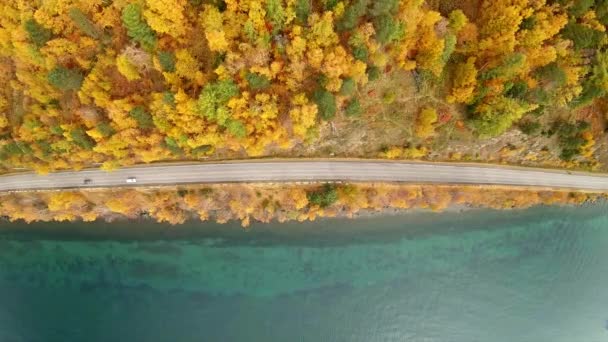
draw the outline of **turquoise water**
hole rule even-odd
[[[258,225],[245,232],[235,225],[188,224],[182,227],[171,227],[143,222],[127,224],[70,224],[4,225],[0,227],[0,341],[454,341],[552,341],[608,341],[608,205],[602,204],[577,208],[539,208],[515,212],[479,211],[439,214],[431,213],[353,220],[327,220],[315,223]]]

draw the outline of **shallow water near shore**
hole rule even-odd
[[[148,222],[44,224],[0,224],[0,341],[429,341],[608,341],[608,205],[602,203],[569,208],[543,207],[517,211],[473,210],[461,213],[417,213],[356,219],[330,219],[309,223],[254,225],[245,231],[235,223],[224,225],[194,223],[173,227]]]

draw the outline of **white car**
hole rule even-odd
[[[126,179],[126,183],[136,183],[137,181],[136,177],[129,177]]]

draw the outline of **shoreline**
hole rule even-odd
[[[460,213],[472,211],[477,210],[483,210],[484,208],[473,207],[468,205],[454,204],[447,207],[441,210],[437,211],[427,208],[409,208],[405,209],[397,208],[386,208],[380,211],[370,210],[361,210],[357,213],[353,214],[353,219],[362,218],[388,216],[386,217],[411,214],[432,213]],[[513,210],[511,209],[502,209],[505,210]],[[348,215],[343,217],[348,218]]]
[[[253,234],[261,245],[285,242],[289,244],[304,245],[311,241],[324,241],[330,245],[390,241],[396,238],[421,238],[436,234],[456,234],[470,231],[507,228],[513,225],[526,224],[531,222],[550,221],[563,215],[576,216],[583,220],[604,217],[608,209],[608,200],[578,205],[542,205],[514,210],[500,210],[485,208],[454,208],[440,212],[423,209],[401,209],[369,212],[365,211],[350,218],[345,216],[319,217],[316,221],[252,222],[250,229],[244,229],[238,220],[233,220],[220,224],[212,220],[202,221],[196,219],[186,220],[183,225],[176,226],[159,222],[150,217],[134,219],[121,218],[110,222],[98,220],[85,224],[81,221],[59,222],[34,222],[28,225],[21,221],[0,223],[0,237],[15,239],[134,242],[139,241],[168,241],[175,240],[188,241],[203,239],[219,247],[227,247],[235,245],[249,245]]]
[[[62,214],[58,216],[34,217],[36,218],[10,216],[3,212],[2,219],[8,225],[23,223],[66,222],[120,224],[130,224],[140,222],[179,224],[197,224],[201,223],[224,224],[240,224],[244,229],[252,223],[261,224],[280,224],[294,222],[313,221],[317,219],[347,219],[351,220],[414,215],[427,213],[448,214],[457,214],[487,210],[505,211],[524,210],[536,207],[573,207],[599,203],[608,203],[608,194],[575,193],[564,191],[549,191],[535,192],[530,189],[485,189],[495,202],[484,200],[484,195],[463,202],[458,200],[452,193],[449,201],[441,200],[437,203],[423,198],[429,194],[416,193],[421,197],[405,207],[387,205],[381,208],[371,207],[353,208],[341,203],[339,207],[322,209],[309,204],[301,209],[290,211],[282,210],[260,218],[250,211],[243,215],[238,216],[234,209],[224,206],[207,211],[203,219],[200,212],[191,211],[183,212],[179,223],[166,218],[160,220],[157,212],[150,210],[126,215],[106,210],[104,214],[92,217],[84,215],[79,217]],[[399,190],[416,188],[423,189],[422,193],[431,189],[442,197],[463,187],[449,186],[433,186],[391,185]],[[180,198],[182,189],[176,188],[171,191],[146,190],[149,194],[169,196],[177,194]],[[517,203],[507,206],[503,204],[513,202],[514,197],[526,198],[535,196],[536,201]],[[75,195],[73,191],[59,193],[55,192],[50,194],[51,198],[47,205],[57,205],[50,202],[58,194]],[[470,186],[459,190],[464,190],[479,192],[479,188]],[[206,192],[209,188],[200,186],[197,193]],[[99,192],[105,197],[111,197],[113,192]],[[504,203],[495,199],[506,194]],[[287,188],[288,195],[294,188]],[[545,200],[541,199],[540,194],[545,194]],[[263,186],[249,184],[254,188]],[[128,193],[133,194],[136,190],[129,190]],[[32,194],[38,196],[42,193],[37,192]],[[264,191],[270,191],[266,185]],[[71,210],[69,206],[63,210]],[[241,190],[238,186],[234,191]],[[371,184],[372,188],[378,184]],[[301,185],[297,190],[302,190]],[[272,190],[278,190],[275,186]],[[400,195],[405,194],[401,190]]]

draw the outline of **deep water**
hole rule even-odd
[[[310,223],[255,225],[245,232],[236,224],[221,225],[192,223],[176,228],[147,222],[108,224],[0,224],[0,341],[265,341],[355,341],[572,342],[608,341],[608,205],[600,204],[573,208],[545,207],[519,211],[473,211],[462,213],[422,213],[351,220],[333,219]]]

